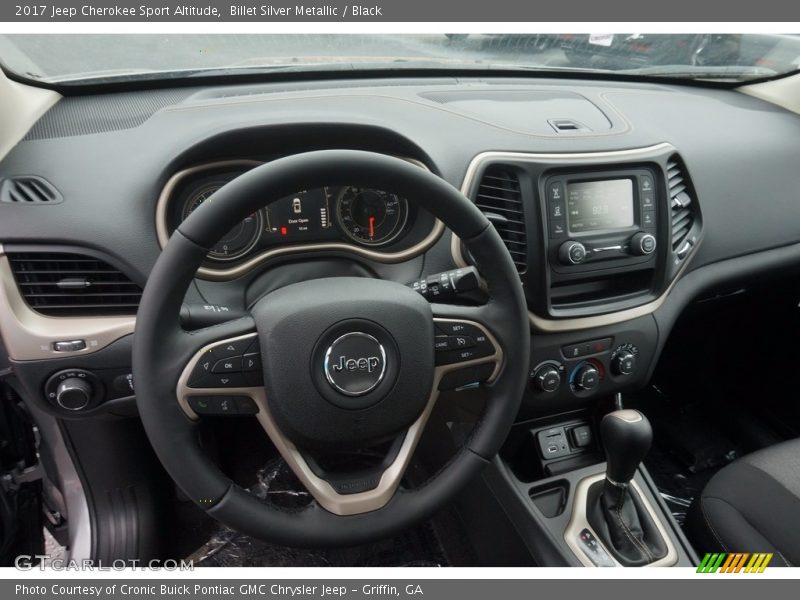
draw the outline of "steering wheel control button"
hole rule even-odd
[[[231,373],[242,372],[242,357],[231,357],[222,359],[216,362],[212,368],[212,374]]]
[[[58,341],[53,343],[53,350],[57,352],[75,352],[83,350],[87,347],[85,340],[78,340]]]
[[[475,347],[477,343],[474,337],[464,335],[466,336],[448,336],[448,348],[452,350],[458,350],[462,349]]]
[[[193,396],[188,398],[189,405],[195,413],[201,416],[217,416],[234,415],[239,414],[239,412],[235,398],[230,396]]]
[[[250,372],[261,371],[262,367],[261,357],[260,353],[256,352],[257,353],[245,354],[242,358],[242,371],[246,372]]]
[[[259,411],[259,407],[253,399],[247,396],[234,396],[236,407],[239,415],[256,415]]]
[[[349,396],[360,396],[366,394],[378,386],[384,378],[387,365],[386,352],[384,347],[374,336],[361,332],[353,332],[342,335],[338,338],[327,348],[324,359],[324,370],[326,378],[330,384],[337,392]]]
[[[434,348],[436,352],[446,351],[450,348],[449,343],[449,336],[443,335],[436,335],[434,341]]]
[[[190,382],[189,387],[194,388],[204,388],[208,389],[221,388],[234,388],[246,386],[246,382],[243,374],[239,373],[233,373],[217,374],[211,373],[198,380],[197,382]]]
[[[248,338],[225,342],[216,346],[211,349],[211,353],[218,359],[227,358],[237,356],[241,356],[246,353],[246,352],[253,342],[253,339],[249,338]]]
[[[475,359],[489,357],[495,354],[494,346],[482,329],[472,324],[458,321],[437,321],[436,326],[439,333],[435,339],[435,350],[436,348],[435,362],[437,366],[469,361]],[[443,334],[447,334],[447,351],[443,350],[438,344]]]

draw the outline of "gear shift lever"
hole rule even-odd
[[[606,415],[600,423],[600,431],[607,458],[606,477],[604,484],[598,483],[590,493],[587,515],[590,523],[602,541],[620,563],[626,566],[638,566],[650,564],[665,556],[667,551],[663,538],[635,489],[629,485],[651,445],[653,436],[651,425],[644,415],[634,410],[617,410]]]
[[[607,458],[606,478],[610,483],[618,486],[629,484],[637,469],[649,450],[652,442],[652,428],[646,417],[638,411],[628,409],[615,411],[606,415],[601,422],[600,431]]]

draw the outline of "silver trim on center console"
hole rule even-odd
[[[590,531],[617,567],[623,566],[615,559],[602,542],[596,532],[589,523],[587,516],[589,490],[592,485],[605,479],[605,472],[583,478],[576,487],[570,520],[564,533],[564,540],[580,562],[587,567],[592,567],[596,566],[583,551],[578,542],[579,535],[585,529]],[[636,492],[667,546],[667,554],[661,559],[647,565],[647,567],[657,567],[672,566],[678,562],[678,553],[657,512],[643,493],[641,488],[635,480],[629,484]]]
[[[647,147],[614,151],[567,153],[533,153],[490,151],[479,154],[473,158],[468,167],[461,188],[462,193],[469,198],[478,174],[486,163],[497,162],[539,162],[557,166],[575,166],[606,164],[624,160],[640,160],[660,154],[678,152],[675,147],[666,142]],[[664,302],[690,261],[690,257],[696,250],[699,244],[695,244],[665,292],[654,300],[637,307],[595,316],[560,319],[544,318],[529,310],[529,320],[532,329],[543,333],[555,333],[587,329],[616,324],[651,314],[657,310]],[[462,252],[460,238],[453,234],[451,240],[451,254],[455,264],[460,267],[469,266]]]

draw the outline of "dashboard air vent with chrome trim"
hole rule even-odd
[[[527,268],[527,239],[522,197],[519,177],[514,171],[502,165],[491,165],[485,171],[481,179],[475,198],[475,204],[483,212],[499,233],[509,251],[519,273],[523,274]]]
[[[125,275],[102,259],[83,254],[55,252],[32,252],[11,252],[7,254],[19,290],[28,305],[35,311],[43,315],[60,317],[82,316],[132,315],[136,312],[143,289]]]
[[[6,203],[27,204],[56,204],[62,202],[63,198],[56,188],[46,180],[37,176],[18,176],[5,179],[0,184],[0,202]]]
[[[678,260],[685,258],[697,241],[696,235],[692,236],[697,216],[697,208],[689,182],[685,167],[677,155],[673,155],[667,162],[667,174],[669,187],[671,222],[671,242],[672,250]]]

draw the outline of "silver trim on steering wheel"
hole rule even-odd
[[[216,388],[191,388],[188,384],[192,371],[203,354],[222,343],[255,338],[256,333],[218,340],[201,348],[186,365],[178,381],[176,393],[179,404],[189,418],[196,420],[200,417],[193,411],[188,401],[189,397],[229,395],[247,396],[254,400],[259,409],[256,417],[285,461],[320,506],[332,513],[340,516],[360,514],[380,509],[389,502],[398,488],[440,392],[438,388],[443,377],[449,372],[481,364],[494,363],[495,367],[487,382],[491,382],[496,379],[503,361],[502,347],[488,329],[480,323],[466,319],[433,318],[434,323],[461,322],[475,326],[484,332],[496,351],[492,355],[462,362],[435,367],[431,394],[421,414],[407,431],[396,457],[381,475],[378,485],[371,490],[350,494],[340,494],[326,481],[314,473],[297,447],[281,432],[270,411],[269,401],[264,387]]]

